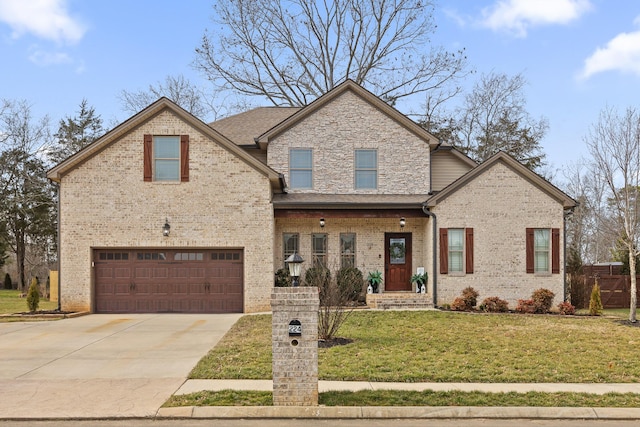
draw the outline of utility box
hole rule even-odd
[[[317,287],[275,287],[271,297],[272,314],[273,390],[273,405],[278,406],[318,406],[318,322],[319,296]]]

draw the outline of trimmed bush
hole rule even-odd
[[[26,300],[27,300],[27,304],[30,312],[34,312],[38,310],[40,297],[38,280],[35,278],[33,278],[29,287]]]
[[[602,305],[600,288],[597,279],[592,289],[589,306],[589,314],[593,316],[598,316],[602,315],[603,309],[603,305]]]
[[[508,312],[508,302],[499,298],[500,297],[494,296],[496,297],[489,297],[483,300],[482,304],[480,306],[480,310],[491,313],[499,313]]]
[[[536,313],[536,309],[534,301],[531,299],[527,299],[525,300],[519,299],[515,311],[519,313],[527,314],[531,314]]]
[[[281,268],[276,271],[274,283],[275,287],[288,287],[292,286],[292,279],[289,272],[288,268]]]
[[[339,270],[336,277],[338,288],[346,294],[350,301],[357,301],[363,289],[364,282],[363,273],[358,269],[354,267],[347,267]]]
[[[472,311],[475,307],[477,303],[477,298],[479,294],[475,289],[471,287],[466,287],[462,292],[461,297],[457,297],[451,305],[451,309],[455,311]]]
[[[559,312],[560,315],[575,315],[575,308],[571,303],[567,302],[563,302],[557,305]]]
[[[12,289],[12,280],[9,273],[6,273],[4,279],[4,289]]]
[[[531,301],[532,299],[535,309],[535,313],[542,314],[548,313],[552,306],[555,295],[553,292],[547,289],[542,288],[534,291],[532,294]]]

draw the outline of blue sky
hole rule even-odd
[[[497,72],[511,75],[522,73],[530,84],[525,88],[528,110],[535,119],[544,116],[549,120],[550,129],[542,144],[552,168],[561,168],[587,154],[583,139],[603,108],[609,106],[623,109],[640,104],[640,2],[636,0],[442,0],[437,3],[434,18],[438,27],[432,41],[451,50],[465,47],[470,65],[479,73]],[[0,98],[28,100],[37,118],[48,113],[54,124],[67,115],[74,115],[81,100],[86,98],[108,125],[128,118],[116,96],[123,90],[137,91],[162,81],[168,75],[182,74],[198,84],[205,82],[190,66],[205,29],[212,28],[213,0],[0,0]],[[418,105],[401,109],[406,113],[420,109]],[[466,82],[472,86],[475,76]]]

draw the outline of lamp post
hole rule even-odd
[[[290,274],[292,278],[292,284],[295,288],[299,286],[299,280],[298,280],[300,276],[302,263],[304,262],[303,258],[295,252],[285,260],[288,266]]]

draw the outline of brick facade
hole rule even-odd
[[[310,116],[270,141],[268,149],[268,164],[274,169],[284,174],[289,183],[289,148],[313,148],[313,188],[301,190],[290,189],[290,192],[341,194],[351,193],[364,194],[426,194],[430,191],[429,182],[429,147],[428,143],[351,91],[346,91]],[[354,153],[355,149],[376,149],[378,158],[378,188],[374,190],[354,190]]]
[[[275,228],[274,257],[274,269],[284,268],[283,255],[283,233],[299,233],[300,255],[306,260],[303,264],[303,271],[312,265],[312,233],[327,233],[328,255],[328,266],[332,272],[336,272],[340,267],[340,233],[354,233],[356,237],[356,253],[355,260],[356,266],[366,279],[369,272],[377,270],[383,273],[384,279],[385,265],[385,232],[399,232],[412,234],[412,269],[415,273],[417,267],[424,267],[430,273],[430,266],[427,260],[428,241],[426,237],[430,223],[427,217],[422,218],[407,218],[405,227],[401,230],[398,218],[327,218],[325,228],[320,228],[319,219],[299,218],[294,219],[284,218],[277,218]],[[382,288],[384,291],[384,280]]]
[[[249,312],[268,310],[272,281],[274,219],[270,201],[271,190],[268,178],[170,111],[164,111],[122,137],[62,177],[61,184],[60,238],[61,256],[61,302],[63,310],[90,310],[92,306],[92,248],[161,248],[165,247],[212,248],[244,248],[244,311]],[[190,134],[190,181],[177,183],[143,182],[143,134],[168,135]],[[171,225],[170,237],[163,237],[161,229],[166,217]]]
[[[563,252],[564,242],[562,205],[521,175],[503,163],[497,162],[493,166],[438,204],[432,211],[438,216],[437,228],[474,228],[474,274],[438,274],[438,304],[451,303],[465,287],[472,286],[480,293],[478,304],[486,297],[497,296],[508,301],[511,308],[515,308],[518,299],[528,299],[533,291],[539,288],[546,288],[555,293],[554,304],[564,301],[564,279]],[[539,228],[560,228],[561,274],[526,274],[525,231],[526,227]]]

